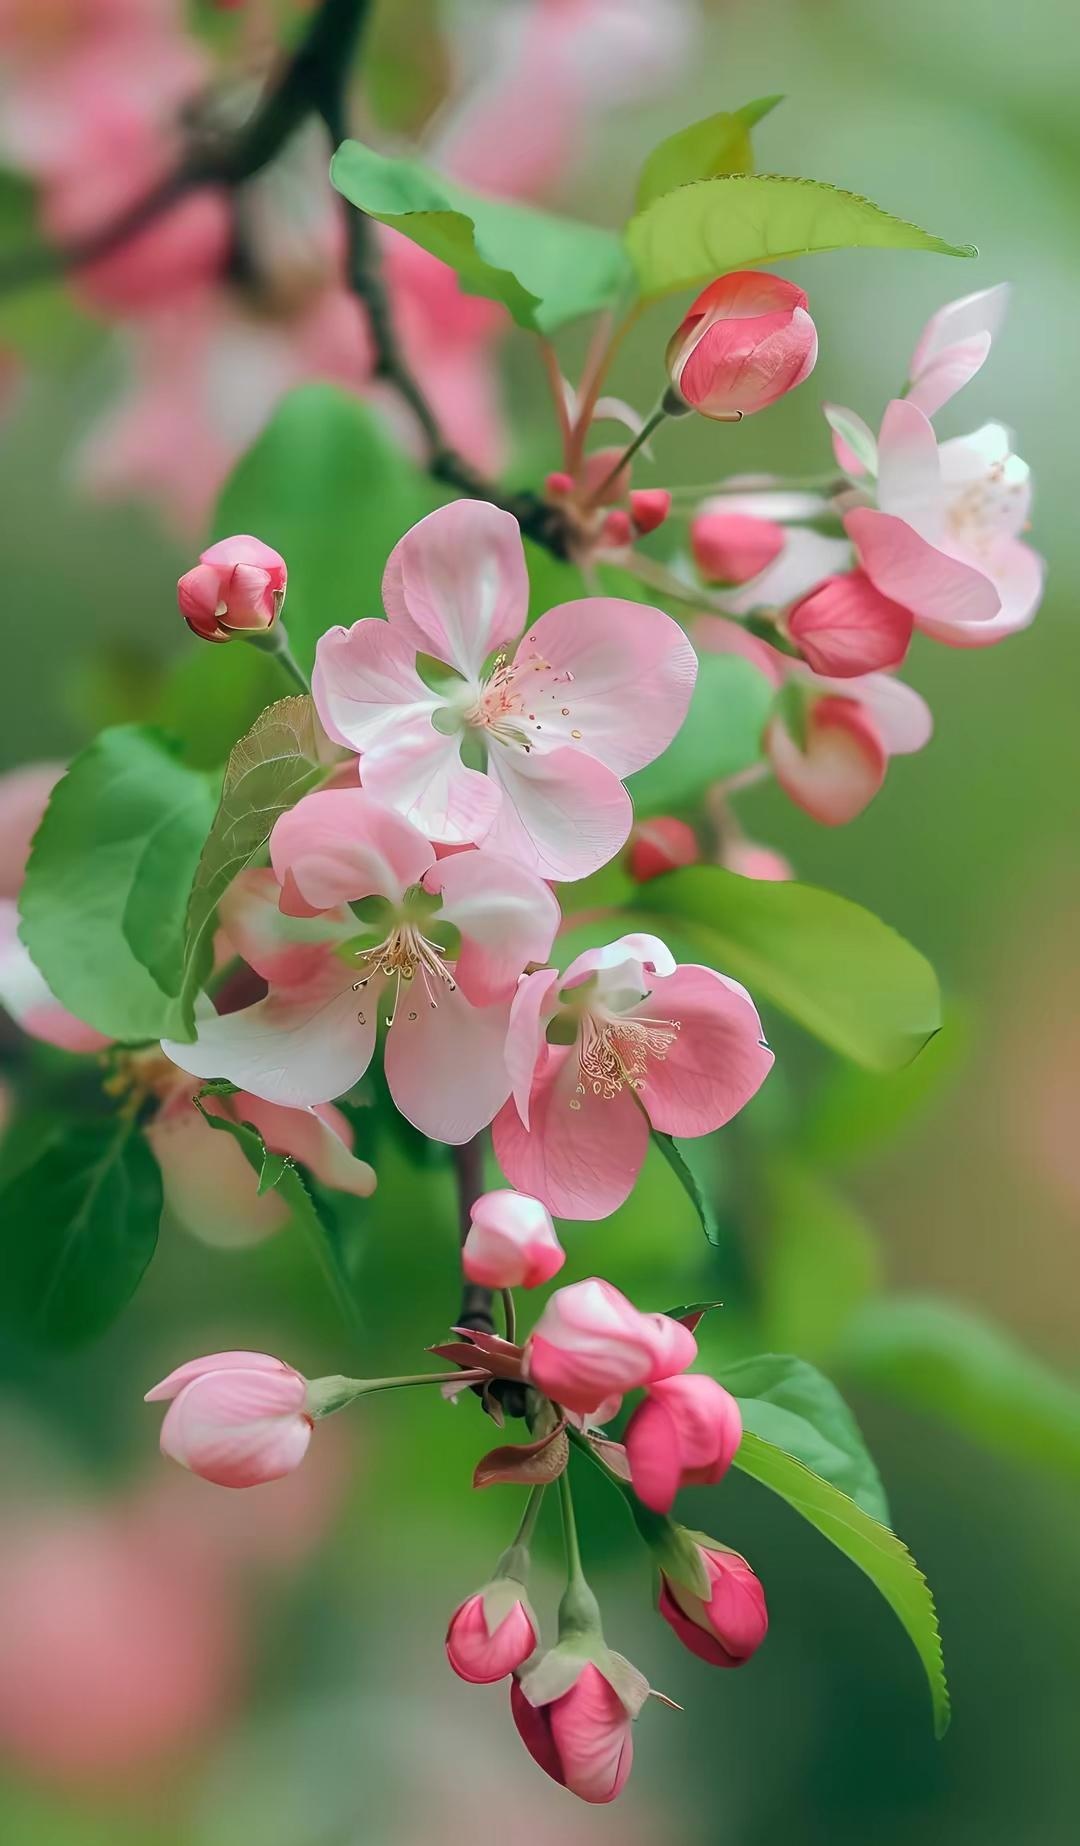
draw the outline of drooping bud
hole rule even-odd
[[[459,1677],[471,1684],[491,1684],[518,1670],[532,1656],[539,1642],[539,1629],[522,1585],[509,1578],[499,1578],[464,1601],[452,1615],[445,1642],[449,1665]]]
[[[681,1486],[717,1483],[726,1472],[743,1436],[738,1402],[715,1380],[700,1373],[663,1379],[650,1386],[643,1402],[636,1408],[627,1427],[624,1440],[634,1491],[645,1505],[658,1513],[668,1512]]]
[[[638,883],[644,883],[666,872],[695,864],[700,857],[699,845],[693,830],[685,821],[672,816],[658,816],[636,824],[631,837],[628,864],[631,877]]]
[[[723,275],[702,291],[668,345],[666,358],[671,384],[684,402],[703,415],[724,420],[762,410],[809,377],[817,358],[817,335],[804,292],[795,285],[769,274],[750,271]]]
[[[769,1622],[763,1587],[744,1557],[701,1536],[696,1548],[707,1579],[708,1596],[697,1596],[684,1584],[662,1572],[659,1611],[688,1650],[707,1663],[730,1669],[744,1664],[764,1640]]]
[[[526,1345],[523,1362],[525,1374],[556,1402],[578,1413],[593,1411],[602,1400],[685,1370],[698,1352],[694,1337],[684,1325],[662,1313],[642,1313],[611,1284],[596,1277],[557,1290],[547,1303]]]
[[[201,554],[199,564],[179,579],[177,589],[179,609],[191,630],[203,639],[216,642],[229,640],[234,633],[267,631],[276,621],[284,601],[288,569],[280,554],[251,535],[237,535],[215,543]]]

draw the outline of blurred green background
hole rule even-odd
[[[895,1523],[928,1574],[939,1606],[956,1717],[936,1746],[916,1656],[873,1589],[786,1508],[740,1477],[688,1498],[686,1518],[746,1553],[765,1582],[773,1621],[767,1646],[744,1672],[718,1675],[685,1655],[650,1609],[648,1574],[617,1501],[583,1480],[586,1559],[604,1603],[608,1637],[687,1711],[648,1710],[637,1727],[633,1790],[612,1810],[582,1809],[545,1780],[516,1742],[501,1689],[464,1688],[445,1667],[441,1634],[454,1603],[484,1580],[517,1517],[514,1491],[469,1492],[471,1466],[490,1440],[471,1408],[389,1397],[326,1429],[326,1502],[294,1561],[244,1556],[228,1578],[237,1662],[215,1720],[163,1771],[104,1785],[0,1763],[0,1839],[21,1846],[399,1846],[416,1841],[680,1841],[905,1846],[1066,1846],[1077,1834],[1080,1605],[1076,1592],[1077,1469],[1026,1466],[852,1383],[838,1370],[890,1492]],[[1080,1200],[1075,582],[1080,540],[1074,509],[1080,137],[1076,114],[1075,9],[1062,1],[910,0],[902,8],[848,0],[735,0],[708,8],[704,47],[675,95],[607,117],[572,205],[597,219],[622,214],[641,153],[662,134],[713,109],[779,90],[788,100],[758,133],[762,166],[835,181],[982,253],[974,264],[889,252],[814,257],[798,268],[821,333],[821,360],[809,386],[737,432],[699,422],[660,432],[655,480],[702,481],[732,467],[816,470],[828,463],[820,401],[851,403],[873,422],[896,387],[922,322],[946,298],[1008,278],[1015,286],[1009,321],[986,369],[941,421],[948,435],[1000,416],[1037,479],[1033,541],[1051,562],[1047,602],[1032,632],[999,648],[969,654],[917,645],[908,675],[933,704],[938,732],[926,752],[894,764],[884,791],[857,823],[831,833],[766,787],[739,807],[749,831],[788,855],[800,876],[860,900],[921,946],[941,973],[963,1048],[932,1106],[844,1174],[844,1194],[875,1230],[888,1283],[979,1309],[1064,1373],[1075,1367]],[[157,1378],[189,1354],[245,1345],[280,1353],[306,1372],[412,1370],[415,1348],[437,1338],[455,1301],[455,1225],[447,1169],[418,1170],[388,1144],[380,1161],[380,1192],[349,1229],[363,1326],[344,1332],[305,1245],[287,1232],[253,1252],[215,1253],[167,1230],[145,1289],[99,1346],[55,1360],[3,1355],[5,1498],[41,1484],[75,1502],[158,1493],[157,1414],[139,1400]],[[33,300],[43,364],[4,429],[5,758],[11,763],[70,752],[180,649],[171,583],[191,559],[145,509],[89,506],[70,487],[69,455],[113,381],[106,348],[73,332],[41,293]],[[566,1280],[601,1271],[651,1306],[738,1287],[755,1253],[709,1255],[666,1171],[648,1171],[637,1200],[606,1225],[571,1230]],[[672,315],[653,309],[622,356],[614,388],[647,408]],[[540,419],[542,395],[524,338],[507,348],[509,402]],[[797,1114],[831,1081],[830,1062],[790,1038]],[[214,1526],[216,1491],[193,1481],[188,1508]],[[535,1598],[550,1618],[558,1585],[552,1570]],[[548,1508],[541,1550],[556,1558],[554,1523]],[[327,624],[365,612],[328,608]]]

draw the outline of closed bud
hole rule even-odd
[[[607,514],[601,530],[601,543],[606,549],[621,550],[631,544],[634,534],[629,514],[623,508],[616,508]]]
[[[461,1679],[473,1684],[493,1683],[518,1670],[534,1652],[539,1642],[538,1626],[522,1586],[508,1578],[501,1578],[470,1597],[457,1608],[449,1624],[445,1645],[449,1665]]]
[[[251,535],[237,535],[220,541],[202,553],[198,564],[178,580],[177,592],[180,611],[191,630],[203,639],[217,642],[229,640],[234,633],[257,633],[269,629],[278,618],[285,596],[288,569],[280,554]]]
[[[524,1374],[557,1403],[579,1414],[594,1411],[603,1400],[684,1370],[696,1357],[697,1343],[685,1325],[661,1313],[642,1313],[609,1283],[596,1277],[557,1290],[547,1303],[525,1347]]]
[[[772,275],[749,271],[722,276],[702,291],[668,345],[666,363],[673,387],[685,404],[704,415],[726,421],[762,410],[809,377],[817,358],[817,335],[804,292],[795,285]]]
[[[586,1802],[605,1805],[616,1798],[628,1779],[633,1759],[632,1725],[649,1695],[648,1681],[626,1659],[606,1647],[598,1630],[552,1649],[511,1684],[511,1713],[518,1732],[534,1760],[552,1779]]]
[[[743,1436],[738,1402],[717,1381],[705,1375],[695,1374],[664,1379],[652,1385],[629,1421],[624,1440],[634,1491],[643,1504],[658,1513],[668,1512],[681,1486],[718,1483],[729,1466]]]
[[[667,519],[672,503],[671,491],[663,489],[632,490],[629,495],[630,518],[635,531],[643,536],[658,528]]]
[[[272,1481],[293,1471],[305,1457],[314,1424],[308,1406],[308,1384],[302,1375],[276,1358],[257,1352],[233,1351],[212,1355],[183,1364],[145,1395],[147,1402],[171,1400],[161,1431],[161,1451],[195,1474],[219,1485],[240,1488]]]
[[[730,1669],[744,1664],[764,1640],[769,1623],[763,1587],[744,1557],[725,1547],[710,1542],[698,1544],[698,1552],[708,1580],[708,1598],[697,1595],[662,1572],[659,1611],[689,1651],[710,1664]]]
[[[658,816],[637,824],[631,836],[628,864],[631,877],[638,883],[646,882],[666,872],[695,864],[700,856],[697,838],[688,823],[672,816]]]
[[[706,512],[697,516],[690,524],[690,545],[695,564],[704,582],[726,585],[740,585],[757,577],[777,558],[785,546],[786,536],[783,528],[772,521],[743,513]]]
[[[489,1192],[478,1198],[471,1210],[471,1224],[462,1249],[462,1268],[468,1281],[490,1288],[536,1287],[550,1280],[565,1264],[565,1254],[556,1235],[552,1218],[546,1207],[528,1195],[508,1189]]]
[[[877,590],[863,571],[858,569],[824,579],[794,605],[787,618],[787,630],[815,673],[844,679],[899,666],[908,650],[913,630],[912,613]]]

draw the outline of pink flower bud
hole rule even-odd
[[[825,579],[794,605],[787,618],[787,629],[815,673],[845,678],[899,666],[908,649],[913,631],[912,613],[876,590],[864,572],[858,569]]]
[[[711,1377],[695,1374],[660,1380],[650,1388],[647,1397],[632,1414],[624,1439],[634,1491],[643,1503],[656,1512],[667,1513],[680,1486],[716,1483],[727,1470],[742,1438],[741,1416],[735,1399]]]
[[[699,1554],[709,1579],[710,1595],[707,1603],[662,1573],[659,1611],[688,1650],[707,1663],[728,1668],[743,1664],[764,1640],[769,1623],[763,1587],[749,1565],[739,1554],[723,1547],[698,1545]]]
[[[659,816],[635,825],[631,839],[628,864],[631,877],[638,883],[646,882],[668,871],[695,864],[700,857],[698,842],[693,830],[686,822],[671,816]]]
[[[685,1326],[661,1313],[641,1313],[612,1284],[595,1277],[557,1290],[547,1303],[525,1346],[524,1374],[557,1403],[578,1413],[592,1412],[603,1399],[684,1371],[697,1354],[696,1340]]]
[[[146,1394],[146,1402],[172,1400],[162,1426],[160,1444],[162,1452],[202,1478],[227,1487],[245,1487],[275,1480],[299,1467],[310,1441],[314,1422],[306,1410],[308,1384],[301,1374],[274,1357],[256,1352],[237,1351],[214,1354],[182,1365]]]
[[[472,1207],[470,1228],[462,1249],[462,1268],[469,1281],[488,1288],[535,1287],[547,1282],[562,1268],[566,1256],[558,1240],[550,1213],[538,1200],[506,1188],[483,1194]]]
[[[577,485],[583,498],[604,506],[613,506],[626,499],[630,488],[632,464],[628,462],[612,473],[624,452],[621,447],[610,447],[592,451],[584,457]]]
[[[504,1608],[485,1609],[486,1592],[478,1592],[458,1607],[450,1621],[445,1644],[450,1666],[461,1679],[476,1685],[496,1682],[520,1668],[536,1649],[539,1639],[536,1624],[523,1592]],[[508,1578],[491,1589],[516,1588]]]
[[[179,579],[177,589],[179,609],[192,631],[204,639],[217,642],[230,639],[234,632],[263,631],[273,626],[284,600],[288,573],[284,559],[276,551],[250,535],[238,535],[217,542],[201,554],[199,564]]]
[[[773,522],[746,513],[702,513],[690,523],[691,550],[699,573],[706,582],[738,586],[755,578],[779,556],[786,543],[785,529]]]
[[[601,544],[608,549],[621,550],[631,544],[634,534],[629,514],[623,508],[615,508],[606,516],[601,531]]]
[[[545,483],[545,489],[550,499],[564,499],[574,491],[574,483],[573,478],[569,473],[562,471],[553,471],[546,476]]]
[[[750,271],[725,274],[702,291],[668,345],[666,360],[671,382],[686,403],[704,415],[717,418],[751,414],[765,408],[810,376],[817,357],[817,332],[807,309],[807,295],[795,285],[775,276]]]
[[[751,840],[732,840],[723,850],[721,862],[726,869],[745,877],[762,881],[789,881],[795,876],[790,864],[783,856],[769,848]]]
[[[633,1760],[632,1718],[619,1696],[595,1664],[587,1661],[573,1684],[560,1697],[534,1707],[516,1678],[511,1684],[511,1711],[517,1730],[532,1757],[552,1779],[586,1802],[603,1805],[615,1799],[627,1781]]]
[[[656,529],[667,519],[672,503],[671,491],[662,489],[633,490],[629,495],[630,518],[636,532],[640,535],[645,535]]]

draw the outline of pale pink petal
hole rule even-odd
[[[1002,539],[986,555],[986,565],[1001,599],[1001,609],[990,622],[954,626],[921,620],[918,626],[935,639],[956,647],[978,647],[990,645],[1029,626],[1037,612],[1042,597],[1045,569],[1044,561],[1034,550],[1016,540]]]
[[[271,867],[243,870],[228,888],[218,906],[219,923],[234,951],[271,985],[294,986],[308,982],[326,967],[329,943],[346,941],[357,934],[357,920],[346,906],[309,917],[287,916],[280,908],[281,888]]]
[[[487,775],[466,767],[460,756],[460,736],[440,734],[426,718],[402,727],[398,734],[361,756],[361,778],[366,791],[399,811],[430,840],[459,846],[484,841],[502,805],[499,789]]]
[[[831,430],[834,454],[838,464],[846,473],[856,479],[877,473],[877,443],[872,431],[861,416],[851,409],[827,403],[821,407]]]
[[[514,1103],[509,1103],[498,1113],[493,1126],[493,1142],[497,1160],[508,1181],[541,1200],[556,1217],[590,1221],[608,1216],[629,1197],[648,1148],[649,1124],[628,1087],[606,1100],[581,1087],[575,1047],[552,1047],[534,1086],[530,1103],[530,1129],[524,1127]]]
[[[425,889],[442,894],[443,906],[440,916],[459,930],[462,944],[454,969],[459,986],[474,1006],[512,998],[519,978],[528,963],[546,961],[560,921],[560,907],[546,883],[518,863],[483,849],[458,853],[438,861],[424,876]]]
[[[489,779],[501,789],[504,799],[484,843],[493,851],[517,860],[545,878],[562,881],[582,878],[606,864],[626,842],[633,822],[633,803],[618,776],[597,759],[578,749],[559,749],[549,755],[529,754],[496,743],[489,754]]]
[[[1002,424],[991,422],[965,436],[942,443],[940,452],[943,481],[957,518],[953,548],[963,556],[969,543],[978,551],[988,542],[1020,537],[1028,527],[1033,489],[1029,465],[1013,452],[1011,434]]]
[[[807,714],[807,748],[802,751],[778,717],[771,720],[766,733],[766,745],[776,778],[787,794],[811,816],[826,825],[842,825],[859,815],[883,784],[888,758],[880,734],[866,711],[853,698],[818,698]]]
[[[25,765],[0,776],[0,897],[16,897],[21,887],[32,840],[43,816],[53,789],[64,773],[64,764],[43,762]]]
[[[956,346],[984,335],[989,341],[998,336],[1007,309],[1010,291],[1008,284],[1000,284],[964,296],[943,306],[927,322],[917,342],[911,363],[910,376],[912,381],[920,380],[932,362]]]
[[[289,1210],[275,1189],[259,1197],[257,1175],[238,1146],[227,1133],[210,1129],[187,1097],[181,1107],[162,1110],[145,1128],[146,1137],[162,1171],[165,1212],[191,1235],[210,1246],[227,1249],[248,1247],[281,1229],[288,1220]],[[192,1093],[197,1092],[197,1081],[192,1080]],[[225,1113],[220,1106],[213,1113]]]
[[[312,677],[312,694],[322,725],[331,738],[347,748],[364,753],[383,743],[399,741],[404,730],[409,737],[430,730],[431,717],[442,702],[416,673],[416,645],[380,618],[363,618],[348,629],[338,626],[324,633],[318,643]]]
[[[668,947],[659,937],[639,931],[627,934],[604,946],[584,951],[568,965],[560,985],[568,989],[594,977],[600,977],[597,986],[606,999],[613,997],[618,991],[628,989],[642,994],[651,984],[653,975],[673,975],[677,965]]]
[[[544,738],[577,746],[623,777],[647,765],[665,750],[685,718],[697,673],[697,658],[683,628],[660,610],[627,600],[603,597],[562,604],[544,613],[525,635],[515,655],[515,668],[537,667],[526,681],[526,695],[542,724]]]
[[[465,1143],[489,1123],[509,1096],[511,1081],[504,1056],[510,1007],[502,1004],[474,1008],[461,992],[438,986],[433,1006],[415,980],[411,992],[402,994],[386,1042],[384,1058],[387,1083],[396,1106],[411,1124],[430,1138],[453,1144]]]
[[[409,885],[417,884],[434,861],[433,850],[425,837],[405,818],[361,788],[311,792],[278,819],[270,838],[271,865],[283,885],[289,874],[306,903],[320,910],[378,895],[399,903]]]
[[[207,1355],[186,1362],[172,1371],[143,1397],[145,1402],[165,1401],[174,1398],[192,1381],[214,1372],[226,1370],[263,1371],[279,1374],[292,1372],[292,1368],[273,1356],[259,1352],[240,1349]]]
[[[708,968],[689,964],[678,967],[670,977],[655,976],[650,994],[627,1016],[676,1023],[679,1029],[663,1057],[649,1056],[639,1096],[655,1129],[685,1138],[708,1133],[730,1121],[756,1093],[773,1065],[773,1053],[764,1045],[761,1023],[749,994],[737,983]]]
[[[783,654],[758,637],[749,633],[737,622],[719,616],[700,615],[694,623],[694,637],[699,651],[734,654],[751,662],[774,686],[780,686],[785,676],[787,660]]]
[[[870,674],[860,681],[858,687],[858,701],[869,717],[888,755],[916,753],[929,742],[933,729],[932,714],[924,699],[914,688],[888,674]],[[841,682],[832,682],[833,690],[850,696],[852,687]]]
[[[104,1049],[112,1041],[72,1014],[58,1002],[18,935],[18,912],[14,900],[0,898],[0,1004],[24,1032],[37,1039],[73,1053],[87,1053]]]
[[[282,1413],[283,1381],[279,1374],[269,1375],[266,1370],[236,1368],[217,1375],[203,1375],[186,1385],[171,1405],[160,1432],[162,1453],[223,1486],[239,1487],[267,1482],[292,1471],[302,1459],[311,1440],[312,1424],[302,1409],[307,1389],[302,1378],[295,1379],[293,1414]]]
[[[909,389],[906,399],[931,418],[978,373],[989,354],[992,342],[990,333],[982,332],[943,350],[930,361]]]
[[[519,982],[510,1010],[505,1053],[515,1106],[523,1126],[529,1127],[529,1108],[534,1076],[539,1065],[547,1061],[546,1027],[558,1006],[557,994],[561,982],[557,970],[543,969],[523,977]]]
[[[374,982],[363,993],[354,992],[352,972],[340,962],[304,987],[274,992],[256,1005],[236,1013],[201,1019],[195,1044],[162,1040],[162,1049],[180,1068],[205,1079],[226,1078],[261,1098],[297,1109],[333,1100],[351,1088],[367,1068],[374,1050],[378,996]]]
[[[857,508],[845,515],[845,528],[856,547],[863,570],[882,594],[912,611],[920,627],[924,620],[951,627],[990,621],[1000,609],[1000,598],[989,575],[933,547],[902,519],[870,508]]]
[[[352,1154],[353,1131],[346,1117],[330,1103],[318,1105],[309,1110],[283,1107],[242,1091],[228,1100],[229,1111],[235,1119],[252,1124],[271,1152],[288,1156],[309,1169],[320,1182],[333,1189],[359,1197],[369,1197],[376,1188],[376,1176],[370,1164]]]
[[[933,544],[944,534],[944,503],[937,441],[927,416],[908,400],[893,399],[887,407],[879,433],[877,498],[880,511],[900,518]]]
[[[383,588],[384,603],[393,626],[404,637],[473,680],[490,652],[519,635],[527,617],[529,592],[528,577],[518,523],[512,515],[486,502],[460,499],[427,515],[402,538],[388,559]]]

